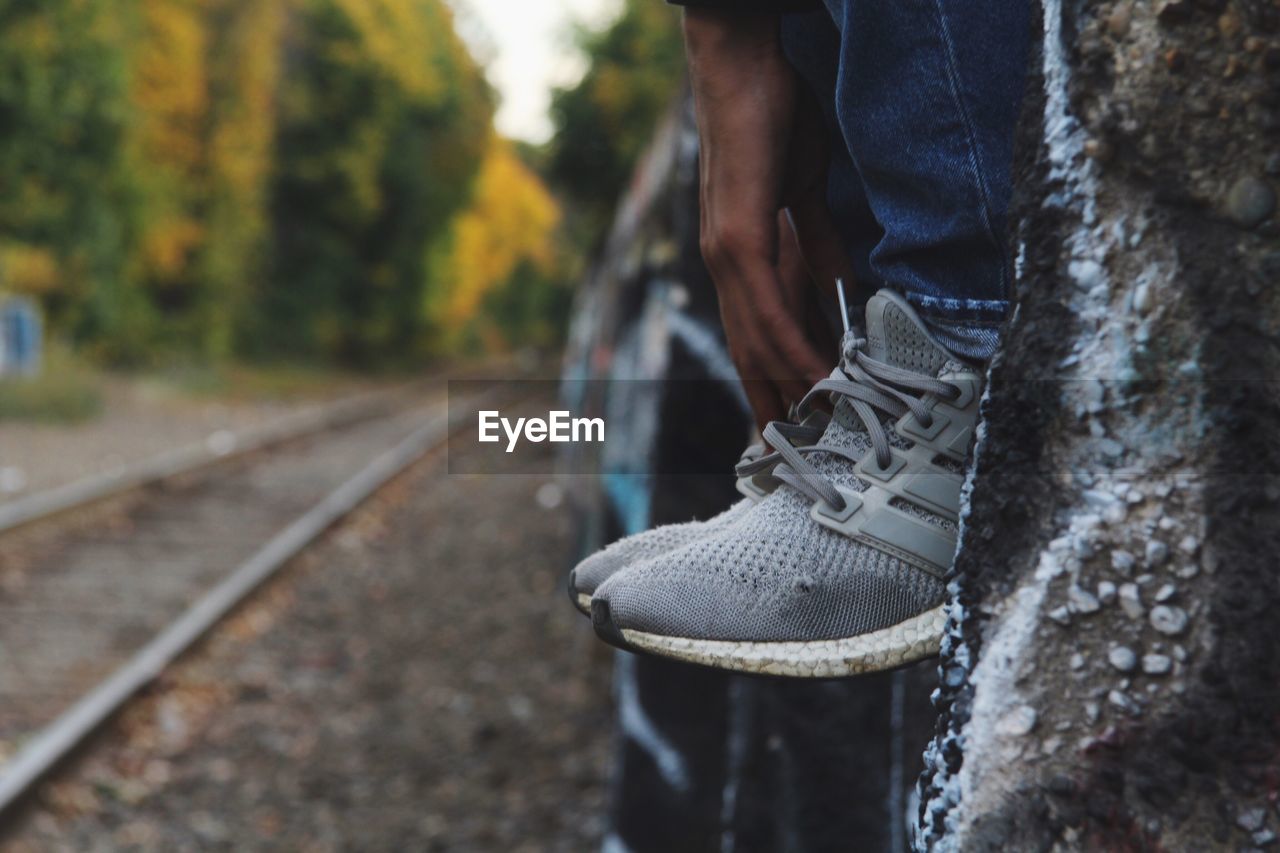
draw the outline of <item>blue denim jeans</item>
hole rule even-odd
[[[1009,307],[1011,273],[1004,230],[1011,191],[1012,148],[1028,56],[1029,4],[1026,0],[987,2],[966,0],[825,0],[827,10],[783,17],[783,43],[789,59],[812,88],[826,115],[834,149],[827,198],[856,270],[870,290],[886,285],[905,295],[944,344],[960,355],[986,360],[994,353],[1000,327]]]

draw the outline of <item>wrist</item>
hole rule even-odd
[[[730,11],[713,8],[689,7],[684,10],[683,29],[687,52],[691,60],[708,55],[721,55],[743,60],[781,55],[779,29],[780,17],[776,14]]]

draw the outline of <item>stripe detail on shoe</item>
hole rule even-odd
[[[958,405],[935,399],[930,407],[935,417],[927,429],[909,412],[895,424],[896,432],[916,442],[908,448],[893,448],[891,462],[882,468],[873,453],[867,453],[855,466],[856,475],[868,486],[862,493],[838,487],[846,505],[840,512],[818,500],[809,513],[815,521],[862,543],[892,555],[936,577],[942,577],[951,564],[956,546],[956,532],[943,523],[956,524],[960,515],[963,477],[934,463],[935,457],[963,460],[978,412],[977,376],[946,377],[963,389]],[[894,507],[894,501],[916,506],[926,518]]]
[[[949,566],[955,549],[955,537],[946,531],[888,505],[895,492],[873,487],[861,493],[837,486],[845,502],[844,510],[838,511],[818,501],[810,508],[810,516],[819,523],[868,546],[892,555],[925,572],[941,578]]]

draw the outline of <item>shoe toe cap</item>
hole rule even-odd
[[[937,605],[944,598],[942,584],[931,579],[904,585],[901,575],[864,575],[854,580],[834,572],[819,577],[799,576],[752,582],[712,571],[671,576],[636,569],[617,574],[598,589],[592,600],[593,620],[606,623],[610,637],[621,638],[624,629],[679,638],[737,641],[801,641],[849,637],[892,625]]]
[[[606,550],[595,553],[583,560],[570,573],[569,587],[571,596],[585,595],[592,596],[600,586],[617,572],[625,562],[615,553]]]

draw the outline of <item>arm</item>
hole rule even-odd
[[[832,252],[834,235],[825,208],[826,155],[823,132],[802,96],[798,79],[780,49],[777,16],[695,7],[686,9],[684,30],[700,140],[701,239],[704,257],[717,289],[730,351],[760,425],[785,416],[789,403],[799,400],[813,383],[827,375],[832,364],[818,353],[805,332],[805,299],[794,276],[783,274],[790,265],[779,263],[783,246],[780,211],[790,208],[801,250],[815,278],[829,286],[835,274],[845,274],[841,251]],[[830,270],[833,256],[842,269]]]

